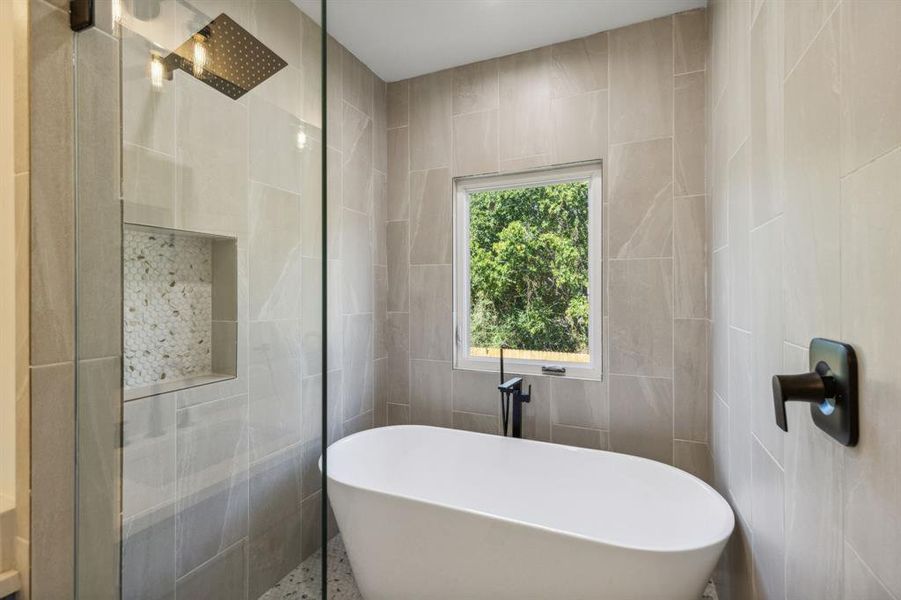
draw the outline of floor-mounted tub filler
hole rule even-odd
[[[369,430],[344,438],[328,449],[328,491],[359,589],[367,600],[513,600],[698,600],[732,530],[735,518],[726,501],[708,485],[690,474],[656,461],[615,453],[426,426],[395,426]]]

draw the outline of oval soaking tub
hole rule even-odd
[[[335,442],[328,450],[329,495],[359,589],[366,600],[522,600],[698,600],[734,525],[733,513],[723,498],[711,487],[687,473],[656,461],[620,454],[427,426],[393,426],[364,431]]]

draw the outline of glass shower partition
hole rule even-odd
[[[95,3],[94,26],[75,33],[76,347],[76,598],[94,600],[120,598],[273,598],[289,579],[311,597],[321,597],[328,516],[319,466],[330,411],[323,410],[327,391],[336,387],[327,377],[324,137],[324,44],[321,26],[289,0],[115,0]]]

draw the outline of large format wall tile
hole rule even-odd
[[[610,74],[610,140],[613,144],[645,140],[672,135],[673,119],[673,58],[672,19],[668,17],[609,31]]]
[[[72,565],[74,561],[75,537],[75,515],[72,502],[76,494],[75,479],[71,464],[76,437],[74,402],[75,394],[74,368],[72,362],[31,368],[31,519],[31,592],[33,598],[73,598],[74,583],[72,570],[58,569],[58,565]]]
[[[569,446],[600,450],[606,450],[608,446],[608,436],[606,431],[586,428],[552,424],[551,437],[552,442]]]
[[[790,72],[809,49],[811,43],[820,31],[822,26],[838,4],[838,0],[783,0],[784,8],[784,70],[786,74]]]
[[[551,419],[553,424],[606,430],[609,428],[609,404],[606,384],[599,381],[580,380],[549,377],[551,399]]]
[[[499,95],[500,103],[499,132],[500,140],[499,147],[501,160],[524,158],[549,152],[551,127],[550,122],[550,61],[551,51],[549,46],[504,57],[499,60]]]
[[[676,439],[674,442],[674,460],[673,465],[696,476],[709,484],[712,484],[713,478],[713,471],[712,458],[707,444],[699,442],[691,442]]]
[[[784,496],[784,474],[782,470],[755,439],[752,443],[752,509],[753,515],[751,521],[754,533],[752,540],[755,568],[757,597],[761,600],[773,600],[785,598]]]
[[[175,503],[168,503],[138,516],[124,519],[122,529],[122,569],[121,576],[122,598],[126,600],[149,598],[164,600],[174,600],[176,583],[174,550],[175,544]]]
[[[29,3],[31,40],[30,45],[30,185],[31,237],[30,288],[31,320],[30,325],[31,365],[40,365],[70,361],[74,358],[75,232],[74,170],[60,166],[72,164],[74,155],[73,102],[72,36],[66,24],[66,14],[41,3]],[[38,596],[37,586],[32,592]]]
[[[608,35],[605,31],[587,37],[554,44],[551,48],[551,88],[553,97],[563,97],[607,88],[608,48]]]
[[[842,472],[842,447],[814,425],[809,415],[809,407],[797,403],[788,406],[789,431],[785,438],[784,470],[785,474],[785,518],[786,598],[815,597],[825,599],[840,599],[842,594],[843,530],[842,497],[843,477],[835,477]],[[784,373],[802,373],[809,370],[809,356],[807,350],[786,344],[784,355]]]
[[[175,222],[176,174],[176,160],[174,155],[164,154],[126,143],[122,148],[123,186],[123,221],[131,223],[138,223],[163,227],[173,227]]]
[[[342,151],[343,160],[342,167],[342,206],[367,214],[371,212],[372,184],[371,174],[373,162],[373,136],[372,119],[364,113],[345,102],[344,109],[344,117]]]
[[[498,86],[498,59],[491,59],[455,68],[452,72],[452,110],[454,115],[494,109],[498,108],[499,99]]]
[[[706,124],[705,96],[706,86],[705,73],[702,71],[675,77],[674,102],[674,139],[675,195],[680,196],[701,194],[705,193],[705,176]]]
[[[463,176],[494,172],[498,170],[498,114],[496,109],[482,112],[474,112],[454,117],[453,125],[454,171],[455,176]]]
[[[409,186],[409,167],[410,163],[409,148],[409,126],[388,130],[387,135],[388,152],[387,159],[388,171],[387,184],[388,220],[394,220],[407,219],[409,214],[410,191]]]
[[[610,182],[608,241],[611,256],[617,258],[672,257],[673,205],[672,138],[614,146],[611,151],[609,172]]]
[[[343,343],[343,359],[344,371],[343,375],[344,401],[343,412],[345,421],[373,409],[374,375],[372,362],[373,324],[371,314],[347,315],[344,320]]]
[[[370,220],[367,215],[345,208],[342,212],[341,239],[341,295],[340,299],[344,314],[368,313],[372,311],[372,245]]]
[[[301,410],[302,370],[300,324],[295,319],[269,322],[250,322],[249,391],[249,428],[251,460],[258,460],[274,451],[282,449],[300,441],[301,420],[297,417]]]
[[[295,445],[270,455],[252,466],[249,476],[249,543],[247,555],[250,597],[258,598],[301,562],[301,481],[301,445]]]
[[[408,312],[409,300],[409,242],[408,235],[409,221],[389,221],[387,225],[388,285],[388,311],[395,312]]]
[[[780,5],[771,0],[767,0],[761,7],[750,34],[750,122],[752,141],[750,150],[752,221],[753,226],[760,225],[783,211],[782,176],[784,152],[782,41],[780,15]]]
[[[673,313],[672,290],[672,259],[650,259],[645,260],[611,261],[609,265],[610,325],[610,372],[620,374],[668,377],[673,376]]]
[[[395,425],[410,424],[410,406],[407,404],[400,404],[388,403],[387,408],[387,426]]]
[[[411,170],[415,171],[450,166],[452,157],[451,152],[451,71],[443,71],[413,79],[409,81],[410,125],[410,144]]]
[[[752,445],[753,441],[751,419],[751,376],[748,366],[751,360],[752,348],[752,334],[730,327],[729,334],[729,358],[728,391],[729,417],[728,427],[729,495],[736,509],[747,520],[752,520]]]
[[[745,143],[729,161],[728,210],[729,266],[730,285],[729,310],[729,324],[746,331],[750,330],[751,311],[750,302],[750,243],[749,236],[750,226],[749,144]]]
[[[551,100],[551,115],[552,137],[551,154],[553,163],[563,163],[596,160],[607,156],[608,97],[607,90],[584,93]]]
[[[450,361],[452,357],[453,324],[452,319],[453,304],[452,291],[452,268],[448,266],[412,266],[410,270],[410,350],[412,358]]]
[[[674,324],[674,437],[677,439],[703,442],[707,442],[708,402],[708,336],[709,322],[705,319],[675,319]]]
[[[728,333],[729,329],[728,316],[729,282],[727,265],[728,261],[728,247],[713,253],[711,264],[711,283],[712,289],[711,316],[712,320],[710,344],[711,348],[711,391],[724,400],[728,400]]]
[[[776,426],[773,413],[771,377],[779,372],[783,365],[784,309],[782,274],[785,257],[783,249],[783,218],[778,218],[753,231],[751,235],[751,306],[752,310],[751,329],[754,335],[754,350],[751,357],[751,426],[754,433],[772,456],[778,461],[782,461],[785,437],[783,431]]]
[[[409,313],[388,313],[388,387],[387,394],[389,403],[404,404],[409,403],[409,360],[410,356],[409,349]]]
[[[373,109],[373,75],[367,66],[363,63],[347,49],[343,49],[342,66],[343,88],[342,86],[343,99],[370,117]],[[342,149],[347,150],[346,146]]]
[[[245,596],[244,592],[246,584],[245,575],[247,571],[245,563],[247,551],[245,540],[241,540],[217,556],[212,560],[176,581],[176,591],[177,597],[186,598],[216,598],[222,600],[242,600]]]
[[[123,142],[172,155],[175,151],[175,86],[163,86],[156,90],[147,76],[147,63],[153,44],[148,40],[124,27],[121,32],[122,120]]]
[[[821,32],[785,83],[785,183],[786,189],[785,230],[791,234],[785,236],[785,340],[804,347],[813,336],[835,337],[839,335],[840,304],[838,295],[832,292],[835,273],[834,266],[840,261],[840,247],[835,242],[840,232],[839,210],[840,198],[840,123],[838,53],[838,18],[833,17]]]
[[[731,2],[729,13],[729,24],[728,101],[724,104],[728,112],[729,125],[727,131],[726,150],[730,158],[748,138],[750,127],[749,101],[750,61],[748,50],[752,6],[750,2]]]
[[[387,175],[387,94],[386,83],[375,77],[374,78],[373,111],[373,168]]]
[[[298,195],[257,183],[252,183],[249,214],[249,273],[250,315],[253,320],[268,320],[297,318],[300,313],[301,292],[301,201]]]
[[[179,118],[179,132],[177,144],[177,188],[181,226],[193,230],[234,235],[246,232],[246,217],[249,174],[249,141],[247,108],[189,76],[176,71],[175,82],[178,91],[176,108]]]
[[[400,81],[387,84],[387,126],[389,129],[408,125],[409,121],[409,85],[408,81]]]
[[[493,434],[497,434],[501,433],[500,418],[496,415],[490,415],[475,413],[471,413],[454,411],[452,416],[454,428],[478,433]]]
[[[411,360],[411,423],[437,426],[452,427],[452,390],[451,363],[429,360]]]
[[[702,10],[694,10],[674,15],[674,70],[676,74],[696,72],[705,69],[707,57],[707,12]]]
[[[857,447],[845,451],[844,523],[846,539],[875,574],[896,597],[901,593],[901,578],[896,559],[901,553],[901,513],[898,509],[901,498],[897,475],[901,466],[898,423],[901,418],[901,405],[897,403],[901,382],[893,353],[901,328],[896,302],[901,290],[895,272],[901,258],[901,246],[897,233],[901,220],[897,193],[901,185],[901,150],[896,150],[845,179],[842,186],[842,250],[841,283],[845,291],[842,295],[842,331],[844,338],[855,345],[861,366],[860,383],[860,440]]]
[[[161,505],[173,505],[175,500],[176,472],[175,438],[176,434],[176,412],[175,393],[129,401],[123,406],[123,451],[122,510],[124,518],[130,518]]]
[[[889,1],[870,2],[844,2],[840,8],[842,33],[841,46],[842,118],[841,124],[842,172],[846,173],[901,144],[901,117],[897,108],[901,92],[901,64],[897,59],[901,51],[901,37],[897,34],[901,26],[901,3]]]
[[[672,379],[610,375],[610,450],[644,457],[671,464],[673,460],[673,438],[672,434],[673,404]]]
[[[497,389],[499,378],[497,372],[478,371],[459,369],[453,369],[453,405],[455,411],[495,415],[499,414],[499,393]]]
[[[676,318],[706,318],[708,314],[707,306],[708,288],[707,276],[708,268],[708,258],[706,208],[706,196],[692,196],[674,199],[673,236],[674,266],[674,309]]]
[[[730,477],[729,446],[730,424],[729,407],[715,392],[711,398],[711,415],[712,419],[711,442],[711,449],[714,460],[714,487],[726,498],[730,498]]]
[[[849,544],[844,543],[843,599],[848,600],[860,598],[865,598],[869,600],[894,600],[894,596],[888,591]]]
[[[301,189],[301,170],[296,167],[300,161],[302,149],[297,144],[298,133],[303,127],[301,121],[290,113],[252,94],[249,101],[250,176],[252,180],[270,185],[298,194]]]
[[[453,257],[453,215],[450,185],[451,179],[449,169],[434,169],[427,171],[416,171],[411,173],[410,256],[410,264],[451,264]]]
[[[326,96],[327,104],[326,108],[327,130],[327,145],[336,150],[341,151],[343,139],[343,107],[344,103],[343,94],[343,57],[344,51],[342,47],[330,34],[327,39],[326,82]]]
[[[236,396],[183,409],[178,412],[177,465],[176,565],[179,577],[186,574],[247,535],[248,472],[247,396]]]

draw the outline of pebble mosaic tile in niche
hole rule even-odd
[[[211,373],[211,342],[212,290],[211,239],[204,237],[126,228],[124,235],[124,376],[126,388],[133,388]]]

